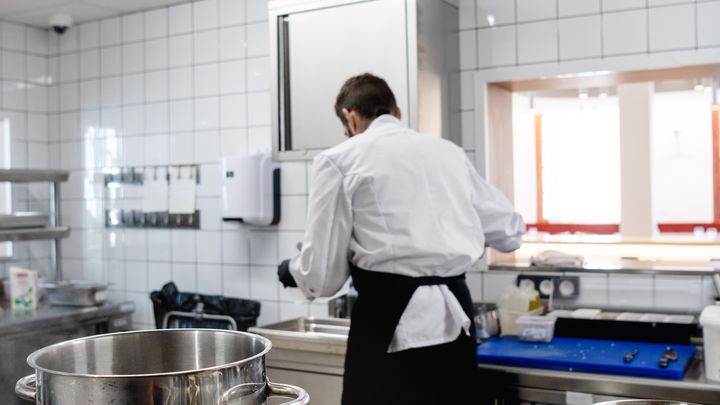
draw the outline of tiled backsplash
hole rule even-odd
[[[254,298],[263,302],[260,324],[300,315],[327,315],[326,301],[307,303],[298,291],[282,288],[276,278],[276,264],[293,255],[303,232],[310,175],[309,162],[282,163],[282,221],[277,227],[257,228],[221,221],[218,159],[224,155],[242,154],[270,146],[269,46],[265,0],[206,0],[80,24],[61,36],[36,29],[3,23],[2,42],[3,113],[19,124],[12,148],[16,166],[42,167],[48,163],[71,171],[70,181],[63,186],[62,219],[74,229],[62,246],[66,278],[85,278],[110,281],[114,298],[132,300],[137,304],[136,327],[153,327],[152,314],[148,293],[173,279],[182,290]],[[632,18],[631,13],[651,14],[644,0],[635,9],[611,14],[610,8],[624,7],[625,2],[597,1],[461,0],[463,144],[470,155],[475,148],[473,73],[491,67],[580,58],[597,58],[612,52],[612,34],[604,25],[581,23],[579,19]],[[202,214],[200,230],[106,230],[103,225],[104,209],[142,207],[142,191],[138,186],[103,187],[101,168],[196,163],[202,171],[196,203]],[[700,278],[634,277],[583,275],[580,306],[644,305],[650,308],[698,309],[711,296],[709,280]],[[486,272],[469,274],[469,283],[475,300],[495,300],[516,273]],[[47,256],[47,242],[20,245],[20,261]],[[47,196],[34,188],[13,194],[30,207]],[[579,47],[562,39],[577,36],[581,38],[603,36],[599,47]],[[704,32],[712,29],[698,13],[698,44],[703,47],[709,39]],[[686,7],[717,7],[718,2],[682,5]],[[652,35],[654,16],[651,20],[651,48],[664,39]],[[22,49],[10,39],[24,37]],[[32,83],[34,77],[44,77],[33,86],[15,83]],[[47,266],[36,260],[27,265]]]

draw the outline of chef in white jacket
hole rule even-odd
[[[471,392],[482,388],[474,378],[476,370],[471,300],[464,275],[484,253],[486,245],[506,253],[520,247],[524,226],[522,219],[502,193],[481,178],[461,148],[435,134],[420,134],[404,125],[392,91],[384,80],[367,73],[347,80],[338,94],[335,109],[349,139],[314,158],[305,235],[300,254],[279,266],[279,279],[287,286],[299,286],[309,298],[333,296],[351,276],[359,295],[351,315],[342,404],[453,404],[472,399]]]

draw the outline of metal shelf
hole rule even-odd
[[[0,169],[0,182],[17,182],[21,183],[38,182],[64,182],[68,180],[69,176],[69,172],[65,170],[37,169]]]
[[[60,227],[38,228],[10,229],[0,230],[0,242],[17,241],[42,240],[56,240],[66,238],[70,232],[70,228],[66,226],[58,226]]]

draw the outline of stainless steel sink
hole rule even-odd
[[[344,352],[351,322],[347,319],[330,318],[301,317],[258,327],[250,328],[249,332],[256,333],[268,338],[273,342],[273,346],[277,348],[289,348],[298,349],[301,344],[304,350],[319,351]]]

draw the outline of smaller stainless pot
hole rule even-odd
[[[498,335],[500,331],[498,311],[496,304],[490,303],[473,303],[474,311],[474,322],[476,330],[477,340],[485,340]]]

